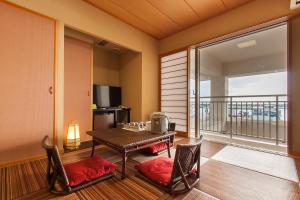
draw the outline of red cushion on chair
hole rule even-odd
[[[73,187],[78,185],[84,182],[93,180],[102,176],[106,174],[114,172],[117,167],[117,165],[108,161],[104,159],[99,156],[95,156],[73,163],[64,165],[65,170],[69,180],[69,186]]]
[[[136,169],[140,171],[140,172],[151,180],[156,182],[160,184],[165,186],[169,185],[171,177],[173,165],[173,160],[169,158],[165,157],[160,157],[153,160],[147,161],[135,166]]]
[[[149,148],[150,153],[156,153],[161,151],[167,149],[167,145],[166,142],[161,142],[163,143],[158,143],[151,146]]]

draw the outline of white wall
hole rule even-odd
[[[227,85],[225,77],[223,71],[223,63],[218,59],[210,54],[207,53],[204,48],[204,50],[200,50],[200,73],[201,75],[200,80],[211,80],[211,95],[214,96],[223,96],[228,95],[224,92],[227,91],[226,86]]]
[[[219,60],[215,57],[210,54],[206,53],[206,51],[204,50],[200,50],[200,74],[205,75],[210,77],[211,76],[217,77],[218,76],[223,76],[223,66],[220,60]]]

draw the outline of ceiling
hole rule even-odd
[[[223,13],[252,1],[253,0],[83,0],[115,17],[145,32],[158,39],[164,38],[203,21]]]
[[[220,62],[224,63],[228,63],[240,61],[249,59],[259,57],[277,54],[282,53],[287,53],[287,25],[283,25],[274,28],[259,32],[243,37],[235,39],[229,41],[214,45],[201,49],[202,53],[208,54],[219,60]],[[241,49],[237,47],[237,44],[249,41],[255,40],[257,44],[256,46],[249,47]]]

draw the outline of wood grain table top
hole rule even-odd
[[[166,132],[165,134],[161,134],[155,133],[148,131],[142,131],[136,132],[118,128],[111,128],[113,129],[109,129],[98,131],[91,131],[87,132],[87,134],[100,141],[112,144],[121,148],[125,148],[138,145],[141,145],[157,141],[161,139],[167,138],[171,136],[176,134],[176,132]]]

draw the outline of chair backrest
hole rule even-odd
[[[203,136],[201,135],[200,139],[191,144],[178,144],[176,148],[176,153],[175,155],[173,169],[171,179],[171,185],[177,181],[181,180],[182,179],[182,175],[186,176],[190,174],[195,165],[197,165],[197,170],[199,171],[200,164],[200,160],[201,146],[203,140]]]
[[[69,184],[69,183],[64,167],[60,157],[58,149],[56,145],[54,145],[50,142],[50,138],[47,136],[45,136],[42,142],[42,145],[43,147],[46,151],[48,159],[48,164],[47,171],[48,179],[49,181],[52,177],[53,173],[57,173],[56,175],[60,177],[63,180],[61,180],[64,186],[68,186]]]

